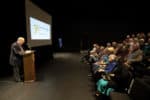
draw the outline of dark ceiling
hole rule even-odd
[[[126,17],[130,15],[131,16],[135,16],[137,12],[136,5],[132,4],[132,3],[130,4],[123,2],[118,3],[120,2],[115,3],[113,0],[113,2],[101,1],[97,2],[91,1],[85,1],[71,0],[68,2],[63,1],[59,1],[53,0],[54,1],[46,0],[31,0],[34,2],[44,9],[45,10],[51,14],[57,15],[68,16],[82,16],[87,17],[87,16],[104,17],[110,17],[108,16],[115,17],[117,16],[124,17],[122,16]]]
[[[124,27],[126,26],[134,30],[144,27],[142,30],[145,30],[145,27],[149,27],[150,18],[149,14],[150,10],[149,6],[146,5],[146,3],[138,2],[139,1],[133,2],[126,2],[120,1],[114,2],[116,1],[96,0],[89,0],[91,1],[85,0],[71,0],[67,1],[61,0],[62,1],[54,0],[31,0],[38,5],[43,9],[53,16],[53,19],[57,25],[57,29],[59,27],[63,29],[64,29],[67,27],[72,27],[70,26],[71,24],[73,28],[76,24],[81,24],[81,26],[90,25],[96,25],[93,27],[98,27],[98,28],[102,26],[109,26],[111,27],[115,25],[117,26]],[[64,23],[68,25],[60,24],[63,23]]]
[[[62,1],[54,0],[31,0],[38,5],[46,11],[53,16],[58,17],[58,16],[65,19],[71,19],[71,21],[90,19],[92,19],[96,21],[102,20],[115,21],[123,21],[123,22],[127,21],[131,23],[136,23],[134,22],[139,21],[143,22],[143,20],[149,19],[148,14],[149,10],[148,6],[147,6],[141,2],[127,2],[119,1],[121,2],[99,0],[89,0],[91,1],[85,0],[87,1],[81,0],[71,0],[67,1],[61,0]]]

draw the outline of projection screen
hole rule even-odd
[[[30,47],[34,47],[48,45],[52,45],[52,16],[47,13],[37,6],[36,4],[32,3],[33,2],[29,0],[25,0],[25,4],[26,12],[25,10],[26,16],[26,25],[27,39],[27,43]]]

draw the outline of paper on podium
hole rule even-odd
[[[33,51],[31,50],[27,50],[26,49],[25,54],[29,54]]]

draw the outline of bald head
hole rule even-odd
[[[17,38],[17,42],[19,45],[23,45],[25,41],[24,37],[19,37]]]

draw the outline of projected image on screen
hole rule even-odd
[[[50,40],[51,38],[51,34],[50,31],[51,33],[51,28],[50,24],[48,24],[37,19],[32,17],[30,17],[30,25],[31,39],[34,40]]]

